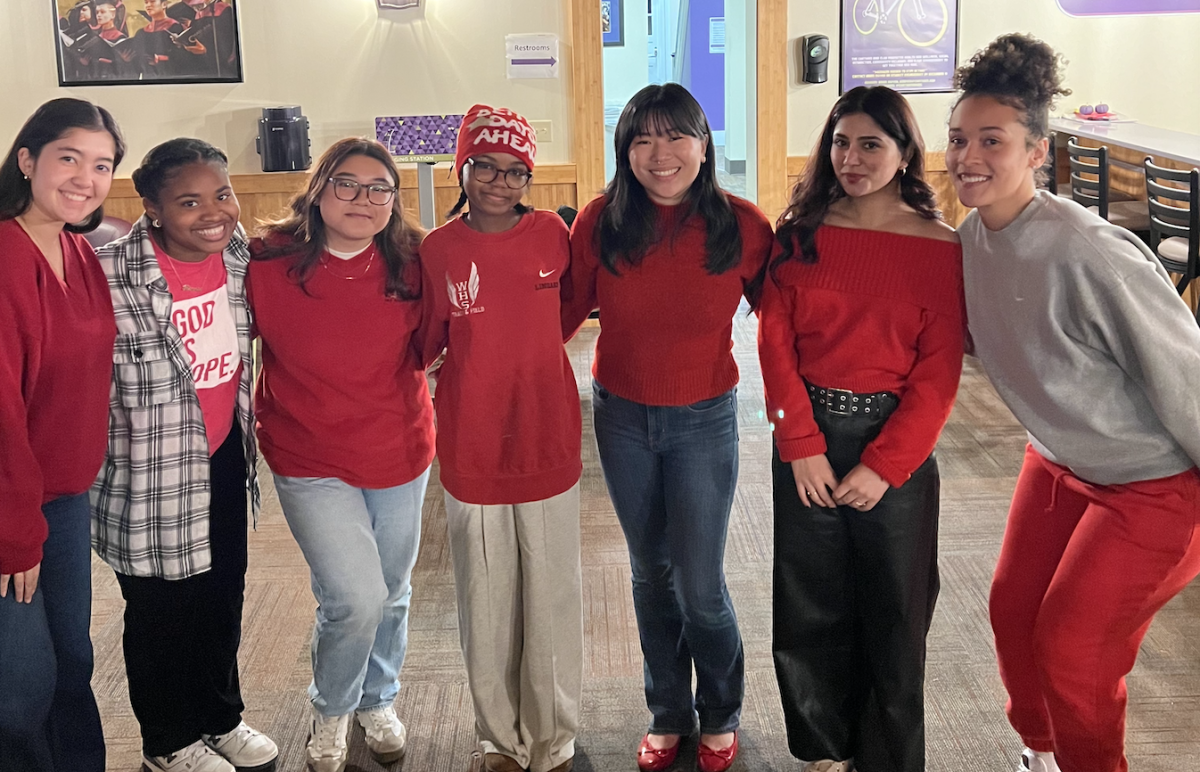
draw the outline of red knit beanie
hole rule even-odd
[[[532,171],[536,154],[536,136],[528,121],[522,116],[511,110],[475,104],[464,116],[458,135],[455,162],[455,172],[461,181],[462,169],[468,158],[488,153],[506,153],[515,156]]]

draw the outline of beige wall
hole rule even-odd
[[[1044,40],[1068,58],[1067,81],[1075,93],[1060,103],[1060,111],[1082,104],[1108,103],[1114,110],[1126,113],[1145,124],[1200,134],[1200,101],[1197,97],[1196,74],[1200,69],[1200,14],[1076,18],[1062,14],[1054,0],[960,0],[960,63],[967,62],[973,53],[999,35],[1008,32],[1028,32]],[[838,0],[789,0],[789,59],[792,67],[788,100],[788,155],[808,155],[832,104],[838,99],[839,19]],[[816,33],[828,34],[831,39],[830,81],[819,85],[797,85],[794,49],[798,37]],[[945,149],[945,127],[953,97],[947,94],[909,96],[930,150]]]
[[[117,174],[127,176],[154,143],[186,134],[208,140],[229,152],[233,173],[249,173],[262,170],[253,145],[262,106],[300,104],[310,121],[314,157],[335,140],[348,135],[373,135],[377,115],[459,113],[478,101],[508,106],[534,120],[552,120],[553,141],[539,147],[539,162],[558,163],[571,159],[569,37],[563,0],[434,0],[416,11],[378,11],[375,0],[239,0],[245,80],[242,84],[58,88],[52,5],[44,0],[0,0],[0,29],[5,30],[0,52],[0,136],[5,150],[24,119],[42,102],[62,95],[97,101],[112,111],[126,132],[131,154]],[[560,78],[549,80],[507,80],[505,66],[505,34],[550,32],[560,36],[560,53],[568,58],[560,66]],[[141,7],[139,0],[126,0],[132,11]]]

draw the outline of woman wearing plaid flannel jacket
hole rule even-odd
[[[237,664],[247,555],[247,487],[257,513],[256,448],[251,400],[251,322],[244,290],[249,254],[223,152],[197,139],[175,139],[153,148],[132,177],[146,210],[129,235],[102,248],[99,255],[108,280],[117,322],[107,457],[92,491],[95,550],[115,571],[126,604],[123,642],[131,705],[142,729],[144,766],[152,772],[261,772],[275,768],[276,744],[244,723]]]

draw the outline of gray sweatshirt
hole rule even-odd
[[[968,325],[976,352],[996,390],[1028,432],[1033,447],[1048,459],[1071,469],[1079,477],[1095,484],[1116,484],[1172,476],[1200,463],[1200,328],[1155,257],[1138,238],[1070,201],[1039,190],[1033,202],[1006,228],[993,232],[984,226],[977,212],[972,212],[961,226]]]

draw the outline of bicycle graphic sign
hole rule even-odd
[[[858,86],[884,85],[905,93],[952,92],[953,73],[957,63],[959,0],[842,0],[840,89],[842,93]]]

